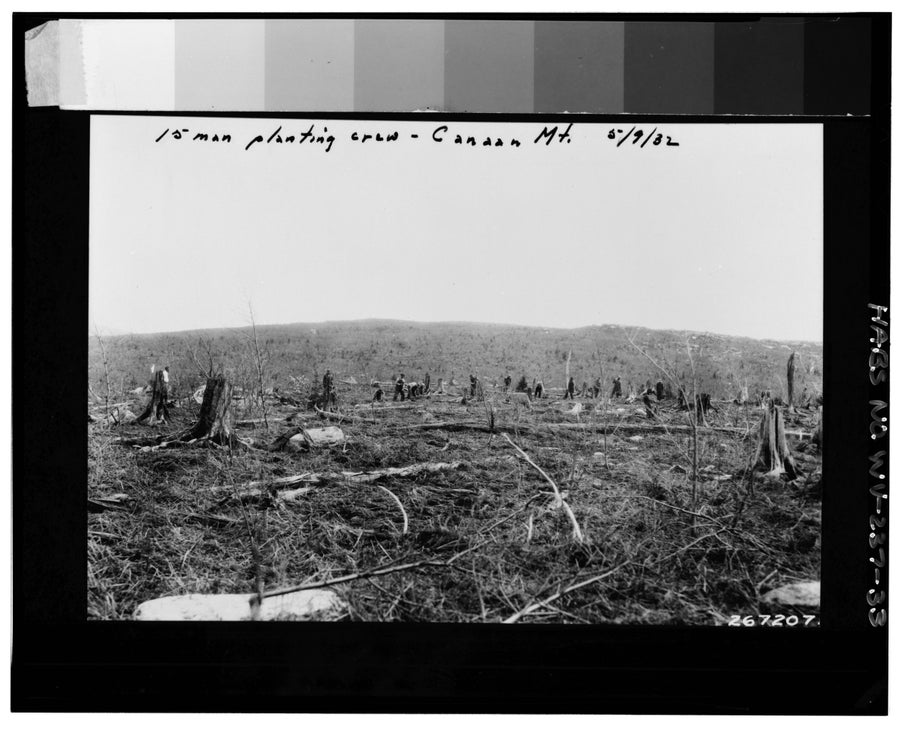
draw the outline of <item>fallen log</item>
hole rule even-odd
[[[323,410],[316,406],[315,410],[319,417],[323,419],[340,422],[357,423],[366,423],[373,424],[377,422],[370,418],[361,417],[350,415],[343,415]]]
[[[446,431],[476,431],[492,433],[498,433],[502,431],[532,434],[565,430],[595,432],[600,435],[618,433],[622,434],[637,433],[692,433],[693,429],[688,425],[642,424],[596,425],[588,423],[544,423],[509,425],[495,425],[493,431],[487,424],[475,422],[434,422],[428,423],[390,426],[390,428],[399,431],[428,430],[440,429]],[[707,426],[697,428],[698,433],[722,433],[745,437],[751,434],[745,428]],[[794,437],[801,440],[809,440],[812,436],[810,432],[784,430],[784,435]]]
[[[276,422],[282,422],[287,419],[283,417],[269,417],[266,419],[261,418],[238,420],[234,422],[234,426],[244,428],[250,427],[251,428],[267,422],[271,423]]]
[[[200,490],[212,495],[220,495],[224,493],[233,493],[240,498],[255,498],[271,490],[280,491],[301,486],[325,482],[344,481],[359,484],[366,484],[390,477],[412,477],[425,473],[434,473],[459,469],[464,463],[458,461],[438,463],[420,463],[402,467],[393,467],[372,471],[355,472],[349,471],[336,472],[306,473],[266,480],[254,481],[243,484],[234,484],[204,487]]]

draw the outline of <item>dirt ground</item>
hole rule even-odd
[[[89,424],[88,499],[88,618],[129,620],[140,602],[169,595],[268,591],[362,575],[330,585],[344,602],[342,610],[313,620],[447,622],[517,622],[722,625],[733,617],[773,611],[762,602],[762,594],[783,584],[820,578],[821,454],[810,439],[815,417],[809,410],[785,415],[788,442],[802,475],[794,482],[766,478],[747,469],[756,450],[761,408],[718,402],[708,418],[711,429],[699,429],[696,482],[688,417],[671,402],[662,402],[658,423],[648,419],[639,401],[578,399],[580,414],[556,394],[536,403],[533,411],[507,404],[500,393],[488,393],[488,402],[461,403],[455,394],[372,406],[370,386],[340,386],[340,412],[354,421],[325,421],[314,412],[273,401],[267,405],[269,425],[236,423],[239,437],[260,446],[297,427],[341,426],[345,442],[300,453],[208,446],[143,449],[118,443],[119,438],[165,435],[194,423],[199,406],[188,397],[177,403],[166,426]],[[306,473],[329,473],[287,498],[268,488],[243,497],[249,483]],[[434,470],[360,483],[350,474],[426,463]],[[579,540],[547,477],[556,484],[582,534]],[[136,396],[132,410],[139,412],[145,397]],[[511,443],[520,448],[547,476],[530,464]]]

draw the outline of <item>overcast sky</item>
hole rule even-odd
[[[91,150],[90,318],[104,332],[150,332],[248,325],[250,300],[258,324],[374,318],[495,322],[552,327],[576,327],[603,323],[701,331],[774,339],[822,340],[822,133],[819,125],[791,124],[660,125],[680,146],[622,144],[607,138],[612,125],[574,122],[569,143],[532,144],[544,124],[451,123],[442,143],[431,140],[439,121],[368,122],[93,116]],[[298,135],[312,124],[336,137],[328,153],[321,144],[246,144],[258,134]],[[520,148],[466,147],[452,144],[456,134],[520,139]],[[352,142],[351,132],[396,132],[397,143]],[[197,131],[231,133],[231,144],[189,141]],[[153,142],[165,129],[190,129],[180,142],[169,136]]]

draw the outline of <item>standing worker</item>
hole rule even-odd
[[[476,395],[478,379],[475,375],[470,374],[470,397],[474,398]]]
[[[622,394],[622,388],[620,376],[616,376],[613,383],[613,388],[611,394],[611,398],[621,398]]]
[[[645,406],[646,416],[650,419],[656,419],[657,413],[654,404],[657,400],[656,389],[649,387],[645,389],[643,396],[643,402]]]
[[[336,402],[336,397],[333,376],[329,368],[325,373],[323,377],[323,409],[328,410],[332,403]]]
[[[564,399],[574,399],[575,385],[574,378],[570,376],[567,384]]]
[[[405,376],[402,372],[397,380],[396,379],[393,401],[397,401],[399,395],[400,401],[405,401],[405,394],[404,390],[405,386]]]

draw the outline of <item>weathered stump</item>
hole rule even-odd
[[[786,475],[789,480],[795,480],[799,474],[787,444],[784,428],[783,416],[778,406],[769,401],[760,424],[759,435],[759,443],[754,461],[754,469],[765,470],[767,477],[776,478]]]
[[[200,440],[206,440],[222,445],[233,447],[239,443],[233,431],[233,418],[231,413],[232,387],[222,374],[207,379],[199,416],[196,423],[177,438],[183,441]]]
[[[822,442],[823,438],[823,421],[822,406],[818,407],[816,424],[812,439],[812,441],[821,451],[823,444]]]
[[[790,413],[794,413],[794,388],[795,362],[796,352],[792,352],[787,363],[787,405]]]
[[[168,404],[168,387],[164,379],[163,370],[155,371],[153,379],[151,397],[149,402],[142,413],[137,417],[136,423],[142,423],[148,420],[151,426],[159,422],[165,423],[169,419]]]

